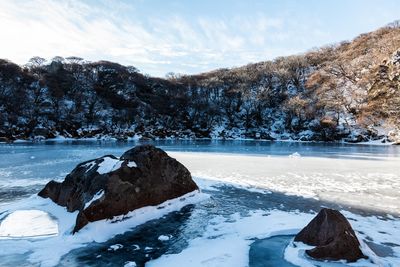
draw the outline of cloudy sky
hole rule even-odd
[[[106,0],[100,1],[0,0],[0,58],[5,58],[24,65],[32,56],[40,56],[49,59],[55,56],[78,56],[91,61],[103,59],[137,67],[144,73],[163,77],[167,72],[188,73],[196,73],[222,67],[231,67],[274,58],[280,56],[303,52],[315,47],[353,38],[361,33],[371,31],[400,18],[400,0],[334,0],[329,1],[315,0],[197,0],[132,0],[120,1]]]

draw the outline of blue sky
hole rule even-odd
[[[50,59],[55,56],[78,56],[91,61],[103,59],[137,67],[144,73],[157,76],[164,76],[167,72],[186,73],[197,73],[223,67],[232,67],[272,59],[276,57],[304,52],[312,48],[345,40],[349,40],[364,32],[371,31],[400,18],[400,1],[396,0],[263,0],[145,0],[117,1],[107,0],[99,1],[1,0],[0,5],[0,58],[6,58],[23,65],[33,56],[40,56]]]

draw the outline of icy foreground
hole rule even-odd
[[[167,152],[188,167],[202,191],[212,196],[195,195],[184,203],[177,201],[178,205],[168,206],[160,210],[150,206],[148,213],[137,214],[120,222],[100,221],[90,225],[74,236],[69,235],[76,215],[68,214],[65,209],[45,200],[34,197],[9,204],[0,205],[0,222],[6,222],[5,218],[14,211],[24,211],[39,210],[58,224],[58,235],[50,236],[39,232],[36,238],[17,238],[4,237],[0,241],[0,266],[12,257],[17,258],[19,265],[34,265],[53,266],[63,262],[62,255],[69,255],[69,259],[75,259],[82,254],[90,256],[94,265],[101,266],[103,258],[109,258],[118,266],[144,266],[136,259],[137,255],[150,255],[145,266],[249,266],[249,249],[254,240],[284,234],[294,235],[313,218],[321,205],[329,200],[336,201],[337,207],[349,221],[362,245],[362,251],[373,261],[361,260],[348,266],[400,266],[400,219],[396,216],[379,216],[380,212],[396,215],[399,209],[400,197],[395,189],[399,187],[399,158],[393,157],[382,158],[350,155],[344,158],[304,157],[305,152],[300,150],[294,155],[295,150],[284,156],[257,156],[204,153]],[[38,185],[39,189],[55,172],[61,180],[67,171],[90,154],[90,158],[104,154],[104,150],[74,148],[73,153],[58,157],[50,158],[24,152],[25,161],[19,160],[21,156],[12,159],[21,166],[0,167],[0,173],[4,174],[0,180],[0,188],[12,188],[11,178],[18,184]],[[146,239],[141,243],[137,240],[128,239],[124,242],[115,235],[126,231],[150,219],[162,217],[169,212],[180,208],[187,203],[197,203],[185,220],[173,225],[179,231],[157,231],[167,220],[148,225],[150,232],[155,231],[154,239],[166,248],[161,255],[152,257],[152,251],[159,249]],[[300,266],[346,266],[344,263],[316,263],[304,257],[305,246],[291,242],[285,250],[284,256],[287,261]],[[35,180],[29,178],[29,173],[25,174],[21,172],[34,168],[38,170]],[[348,207],[359,207],[371,212],[359,212]],[[46,220],[42,229],[47,229],[50,221]],[[184,244],[177,249],[173,249],[179,242]],[[83,265],[78,261],[71,266]],[[100,245],[98,250],[89,248]],[[376,247],[384,249],[378,253]],[[309,195],[312,199],[301,198]]]
[[[159,218],[170,212],[178,210],[187,205],[196,203],[207,198],[207,195],[197,191],[187,194],[179,198],[167,201],[157,206],[146,207],[132,211],[123,216],[116,217],[112,220],[95,221],[74,235],[72,235],[72,230],[75,224],[77,212],[71,213],[66,211],[64,207],[59,206],[47,199],[43,199],[37,196],[17,202],[11,205],[7,206],[7,210],[1,209],[1,219],[0,230],[3,235],[0,238],[1,249],[0,256],[29,254],[28,261],[32,264],[36,264],[40,263],[40,266],[56,266],[61,257],[73,249],[85,246],[92,242],[104,242],[117,234],[121,234],[136,226],[151,220]],[[38,213],[46,217],[51,216],[55,218],[58,225],[56,225],[48,219],[36,220],[35,231],[32,227],[26,220],[32,219],[32,215]],[[31,238],[22,238],[16,239],[12,237],[28,237],[27,232]],[[9,222],[16,222],[17,218],[19,223],[15,225]],[[55,236],[45,238],[50,234]],[[58,235],[55,230],[58,226]],[[40,209],[39,213],[36,209]],[[21,215],[25,215],[22,219]],[[9,236],[8,233],[13,234]]]
[[[190,239],[187,247],[177,254],[166,254],[155,260],[149,262],[146,266],[248,266],[249,258],[249,246],[254,242],[254,238],[260,239],[278,235],[287,234],[294,235],[316,215],[297,211],[285,211],[273,209],[271,210],[253,210],[244,216],[238,212],[228,216],[216,215],[209,221],[201,236]],[[93,223],[72,237],[71,232],[74,222],[74,216],[48,200],[35,197],[13,204],[7,213],[15,214],[14,210],[27,210],[31,207],[40,208],[43,213],[51,214],[57,220],[59,229],[58,235],[52,237],[38,236],[34,238],[25,238],[13,239],[6,237],[0,240],[1,244],[0,256],[29,254],[27,261],[33,264],[39,263],[43,266],[56,266],[63,255],[74,249],[85,246],[93,242],[101,243],[136,226],[149,220],[159,218],[170,212],[181,208],[182,206],[207,200],[208,195],[196,193],[190,196],[186,196],[184,201],[176,200],[161,204],[162,209],[155,207],[149,207],[135,211],[125,216],[125,219],[117,223],[112,223],[122,218],[111,221],[101,221]],[[363,260],[350,264],[324,264],[319,266],[383,266],[392,267],[400,265],[400,246],[394,246],[392,255],[385,257],[379,257],[366,245],[365,240],[372,241],[378,244],[400,244],[400,220],[370,216],[361,216],[345,211],[341,211],[350,221],[362,244],[363,253],[369,256],[371,260]],[[317,263],[304,258],[304,250],[309,248],[298,244],[296,246],[291,245],[286,249],[285,256],[286,260],[300,266],[312,266]],[[204,188],[218,190],[217,184],[211,181],[195,179]],[[124,246],[117,244],[109,247],[116,252]],[[43,221],[42,229],[47,229],[48,223]],[[167,241],[166,236],[159,236],[160,241]]]

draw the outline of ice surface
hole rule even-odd
[[[307,196],[368,209],[397,214],[400,209],[400,195],[392,188],[398,188],[400,184],[398,167],[400,163],[398,158],[373,159],[363,158],[344,159],[332,158],[298,157],[294,160],[290,157],[265,157],[202,153],[170,152],[169,154],[179,160],[196,176],[212,180],[216,179],[222,182],[235,183],[245,188],[249,186],[261,188],[299,196]],[[284,233],[295,234],[313,218],[310,214],[274,211],[267,215],[261,212],[255,212],[249,217],[233,218],[233,223],[224,218],[211,222],[209,227],[202,237],[194,239],[185,250],[178,254],[167,254],[151,262],[147,266],[248,266],[248,247],[254,237],[261,238]],[[381,219],[375,216],[363,217],[346,211],[342,211],[351,221],[361,240],[371,240],[379,244],[389,243],[400,244],[400,221],[396,219],[391,220]],[[400,247],[394,247],[394,257],[379,258],[363,243],[363,251],[373,262],[364,260],[347,266],[400,266]],[[304,246],[302,251],[298,249],[286,252],[289,260],[301,266],[316,266],[303,257],[304,251]],[[324,265],[320,266],[345,266],[341,263],[334,265]],[[206,168],[203,162],[207,162]]]
[[[234,183],[246,187],[255,187],[303,197],[310,197],[321,200],[365,209],[400,215],[400,195],[398,191],[400,187],[400,157],[375,158],[363,157],[345,158],[304,157],[288,158],[290,157],[236,155],[209,153],[175,152],[168,152],[171,156],[183,163],[191,172],[193,176],[224,182]]]
[[[325,203],[332,201],[344,207],[357,207],[374,212],[380,212],[398,215],[400,208],[400,196],[398,190],[400,186],[400,159],[393,148],[382,147],[306,145],[271,143],[272,148],[261,143],[249,146],[243,145],[222,146],[211,143],[205,146],[182,146],[179,142],[168,147],[173,150],[225,152],[233,152],[242,154],[229,154],[182,152],[168,152],[171,156],[176,158],[188,168],[196,179],[196,183],[203,189],[219,192],[215,185],[231,184],[257,193],[269,194],[273,192],[281,192],[287,195],[305,196],[321,200]],[[248,266],[249,246],[254,238],[263,238],[280,234],[294,234],[308,223],[315,214],[280,210],[251,210],[249,216],[235,214],[228,217],[219,214],[223,211],[217,207],[209,207],[213,219],[207,222],[207,229],[199,235],[192,236],[186,232],[185,241],[189,241],[180,254],[164,254],[161,258],[149,263],[150,266]],[[33,265],[52,266],[57,264],[60,257],[75,248],[81,248],[92,242],[103,242],[152,218],[157,218],[172,210],[167,206],[159,210],[151,208],[146,212],[118,218],[123,220],[117,223],[103,221],[89,224],[74,236],[70,234],[75,223],[76,213],[72,214],[48,200],[34,197],[12,203],[0,203],[0,222],[5,222],[7,217],[15,211],[28,210],[38,210],[43,212],[58,224],[58,235],[45,238],[0,239],[0,258],[6,258],[16,254],[25,265]],[[22,144],[0,147],[0,155],[5,158],[0,165],[0,193],[11,192],[17,188],[34,187],[37,191],[51,179],[61,180],[80,162],[107,154],[119,155],[133,144],[117,146],[100,143],[71,146],[58,144],[56,145],[28,145]],[[400,266],[400,220],[396,217],[362,216],[346,211],[341,211],[350,221],[362,243],[364,253],[368,254],[374,261],[376,266]],[[368,242],[388,247],[392,250],[388,257],[378,257],[366,246]],[[132,246],[139,253],[149,253],[158,249],[156,244],[140,243],[140,247]],[[169,242],[157,242],[166,246],[182,236],[173,234]],[[119,160],[114,160],[114,165],[107,161],[107,168],[112,170],[119,166]],[[298,254],[299,250],[292,250],[298,261],[305,259],[303,254]],[[160,236],[170,234],[163,231],[154,236],[156,241]],[[351,266],[372,266],[367,262],[363,262]],[[105,250],[113,244],[124,244],[118,240],[105,246]],[[297,151],[302,157],[288,157]],[[109,253],[115,254],[122,253],[124,249]],[[391,156],[381,156],[390,150]],[[129,263],[122,260],[121,266]],[[154,249],[145,251],[146,246]]]

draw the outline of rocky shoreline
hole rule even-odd
[[[309,132],[302,135],[291,133],[280,133],[253,131],[249,133],[242,133],[238,132],[234,133],[204,131],[205,132],[193,132],[189,130],[181,131],[167,131],[129,132],[117,133],[97,131],[81,131],[70,133],[66,131],[62,134],[60,132],[42,128],[39,130],[35,130],[33,134],[29,135],[0,135],[0,143],[9,143],[25,141],[30,142],[53,141],[88,140],[94,140],[133,141],[170,140],[239,140],[270,141],[308,142],[319,142],[361,144],[390,145],[400,145],[400,132],[392,131],[386,134],[379,134],[374,133],[363,134],[357,133],[347,134],[343,134],[334,138],[330,138],[323,135]]]

